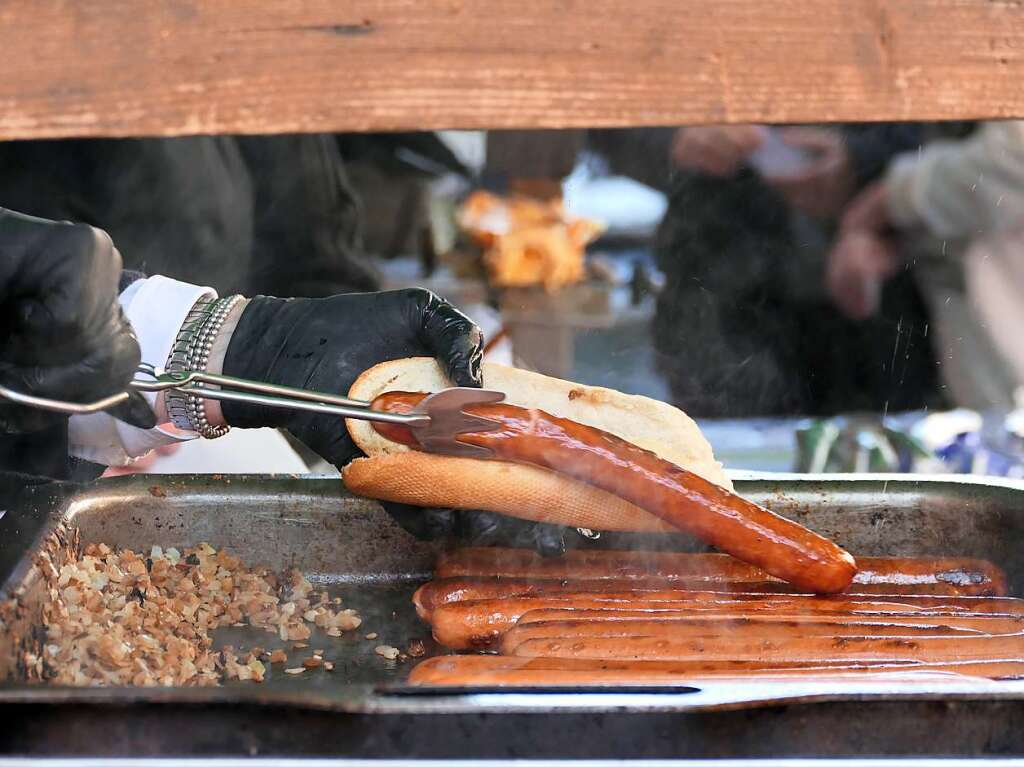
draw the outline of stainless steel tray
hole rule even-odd
[[[430,633],[415,617],[409,597],[429,574],[438,546],[417,541],[396,525],[377,504],[347,495],[337,480],[286,477],[148,476],[72,485],[0,486],[6,513],[0,520],[0,599],[19,599],[0,637],[0,753],[205,754],[291,753],[360,756],[717,756],[1024,753],[1024,682],[894,685],[867,682],[838,686],[817,684],[703,685],[696,691],[486,692],[423,692],[402,687],[408,666],[386,661],[372,652],[378,642],[402,647]],[[335,673],[273,674],[264,684],[236,683],[213,689],[72,689],[19,683],[13,640],[32,635],[35,608],[30,555],[59,532],[77,529],[83,541],[135,547],[193,545],[205,541],[276,569],[294,565],[360,610],[366,622],[354,637],[312,639],[337,665]],[[945,554],[991,558],[1007,570],[1014,594],[1024,593],[1024,484],[910,478],[809,478],[789,476],[740,480],[738,491],[833,537],[856,553],[879,555]],[[700,548],[685,537],[604,536],[597,545]],[[271,635],[251,629],[227,629],[222,638],[236,645],[276,646]],[[361,638],[374,630],[380,640]]]

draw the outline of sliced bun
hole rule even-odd
[[[353,461],[342,471],[345,484],[352,492],[372,498],[423,506],[488,510],[532,520],[600,530],[664,531],[674,529],[654,516],[610,494],[540,468],[519,464],[435,455],[416,451],[380,436],[368,422],[349,420],[346,425],[357,446],[369,457]],[[503,391],[509,404],[535,408],[607,431],[650,451],[725,488],[733,487],[693,420],[674,407],[651,399],[574,383],[497,364],[483,364],[483,387]],[[430,358],[409,358],[379,364],[363,373],[350,388],[349,397],[369,401],[387,391],[437,391],[450,385],[436,361]]]

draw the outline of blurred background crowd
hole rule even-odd
[[[129,268],[183,279],[229,293],[314,297],[411,285],[427,286],[464,309],[488,334],[487,359],[669,401],[699,420],[726,466],[758,470],[949,471],[1024,476],[1024,339],[1024,122],[815,126],[736,125],[613,130],[314,135],[10,142],[0,145],[0,206],[43,217],[86,222],[110,232]],[[327,471],[326,465],[280,433],[237,431],[225,438],[168,448],[129,468],[133,471]]]

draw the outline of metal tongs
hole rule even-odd
[[[372,410],[371,403],[338,395],[197,371],[167,372],[144,363],[139,366],[135,379],[129,383],[129,389],[140,392],[158,392],[173,389],[207,399],[242,402],[265,406],[335,415],[348,418],[400,425],[408,428],[424,451],[448,455],[479,458],[490,458],[493,452],[486,448],[459,442],[458,434],[486,432],[500,427],[500,423],[492,419],[468,414],[464,410],[468,405],[500,403],[505,395],[498,391],[459,387],[445,389],[428,396],[408,414],[389,413]],[[104,411],[128,400],[129,392],[121,392],[90,403],[74,403],[29,395],[0,386],[0,398],[29,407],[72,415],[83,415]]]

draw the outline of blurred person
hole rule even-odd
[[[336,136],[328,134],[288,134],[272,136],[244,136],[235,139],[245,163],[252,195],[252,259],[238,292],[308,297],[320,297],[352,291],[372,291],[380,288],[380,278],[362,243],[362,221],[364,213],[358,196],[349,179]],[[191,274],[186,279],[202,282],[200,275]],[[154,273],[165,273],[154,267]]]
[[[604,158],[611,173],[628,176],[667,194],[670,203],[655,240],[656,255],[668,282],[659,296],[653,331],[659,367],[669,381],[674,403],[698,417],[833,413],[848,410],[910,409],[933,401],[936,384],[930,349],[924,339],[928,317],[911,278],[901,277],[885,288],[883,315],[868,321],[852,321],[837,314],[823,286],[825,255],[840,211],[856,192],[880,174],[894,153],[920,145],[921,126],[889,124],[828,129],[792,127],[783,131],[783,140],[812,158],[802,172],[765,179],[749,163],[765,137],[766,127],[752,125],[564,131],[491,132],[488,136],[487,178],[557,178],[567,173],[582,145]]]
[[[0,143],[0,205],[44,218],[84,222],[109,232],[127,256],[127,267],[211,285],[222,291],[313,297],[379,289],[379,277],[362,248],[362,207],[345,170],[345,156],[362,155],[382,165],[402,150],[445,168],[459,166],[432,133],[351,138],[323,133],[267,136],[206,136],[171,138],[43,140]]]
[[[793,127],[779,130],[783,143],[802,152],[808,161],[798,170],[775,176],[759,174],[751,165],[768,132],[764,126],[748,125],[688,127],[662,137],[677,172],[666,185],[670,204],[656,238],[656,255],[667,282],[658,299],[653,331],[659,366],[668,379],[674,403],[696,417],[740,417],[805,414],[826,415],[855,410],[903,410],[924,406],[935,399],[934,365],[925,336],[928,315],[909,275],[898,275],[884,287],[879,314],[867,320],[850,320],[835,311],[824,288],[826,255],[838,216],[854,194],[877,177],[895,153],[919,146],[920,126],[884,124],[835,128]]]
[[[432,132],[406,133],[380,134],[341,134],[337,137],[349,182],[360,202],[362,212],[360,230],[364,249],[376,259],[387,259],[418,254],[429,270],[435,256],[430,249],[434,243],[436,221],[432,218],[431,211],[435,181],[445,178],[449,189],[459,187],[458,179],[466,180],[472,172],[440,135]]]
[[[977,409],[993,409],[1006,410],[1024,407],[1024,344],[1021,339],[1020,328],[1024,326],[1024,220],[1000,232],[980,239],[965,252],[964,273],[969,316],[980,329],[983,339],[976,347],[986,355],[987,370],[978,364],[964,370],[972,376],[966,392],[961,392],[957,376],[948,376],[954,383],[954,393],[959,400]],[[954,337],[961,361],[964,355],[963,330],[959,329],[960,335]],[[977,397],[976,392],[989,390],[1002,388],[987,392],[985,398]],[[968,392],[974,402],[967,400]]]
[[[170,138],[41,140],[0,143],[0,205],[44,218],[88,223],[110,233],[126,255],[128,268],[209,284],[223,291],[272,292],[298,296],[313,286],[316,295],[344,290],[373,290],[378,284],[358,249],[358,205],[346,181],[332,136],[205,136]]]
[[[541,199],[559,198],[562,194],[562,180],[572,172],[579,152],[585,144],[586,132],[579,130],[506,130],[488,131],[486,137],[484,166],[481,171],[481,180],[485,187],[501,192],[520,194]]]
[[[0,206],[48,219],[82,222],[111,233],[127,256],[127,267],[184,279],[199,279],[224,291],[242,290],[253,265],[253,189],[245,160],[235,139],[224,137],[41,140],[0,142]]]
[[[1024,293],[1020,260],[1024,254],[1024,121],[986,122],[965,138],[937,138],[919,151],[898,155],[882,178],[862,191],[842,218],[841,233],[829,255],[828,288],[837,306],[851,318],[871,317],[877,310],[876,296],[881,286],[912,267],[933,315],[933,340],[942,377],[958,405],[979,409],[1009,409],[1015,405],[1015,392],[1024,382],[1024,364],[1016,320]]]

